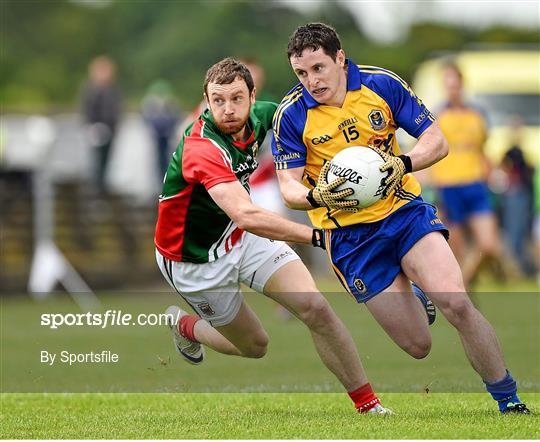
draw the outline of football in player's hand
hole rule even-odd
[[[363,146],[353,146],[345,149],[336,154],[331,161],[330,167],[327,178],[328,182],[340,177],[344,177],[347,181],[335,190],[339,190],[347,188],[352,188],[354,192],[351,196],[345,198],[345,200],[356,200],[359,202],[358,207],[363,208],[369,207],[381,199],[384,188],[384,180],[388,176],[388,172],[382,172],[378,169],[384,162],[381,156],[371,149]]]

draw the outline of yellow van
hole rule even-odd
[[[540,51],[528,50],[497,50],[489,51],[482,50],[478,51],[467,51],[456,54],[450,59],[458,65],[464,76],[464,88],[468,100],[479,105],[487,115],[490,131],[485,147],[486,154],[494,163],[499,163],[503,155],[513,143],[512,133],[518,116],[523,124],[520,131],[520,144],[530,164],[540,168]],[[449,57],[440,57],[425,61],[419,65],[412,82],[413,89],[431,111],[436,111],[445,100],[442,82],[442,67]]]

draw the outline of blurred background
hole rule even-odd
[[[179,137],[178,127],[186,124],[202,97],[202,83],[207,67],[227,55],[254,59],[266,71],[263,98],[278,100],[296,83],[284,55],[288,37],[299,24],[319,20],[332,24],[339,32],[348,55],[357,63],[386,67],[411,83],[418,94],[433,111],[443,97],[439,74],[426,60],[464,52],[474,61],[475,51],[495,54],[481,66],[465,65],[477,76],[489,78],[501,70],[514,89],[493,91],[494,99],[486,101],[485,89],[480,103],[497,131],[502,126],[527,133],[519,140],[497,134],[498,144],[487,151],[494,169],[499,167],[505,152],[517,143],[524,150],[527,167],[538,167],[539,149],[539,11],[537,2],[392,2],[199,1],[69,1],[2,1],[1,9],[0,97],[1,101],[0,172],[1,231],[0,291],[27,291],[37,234],[51,235],[61,252],[92,288],[136,287],[161,278],[154,264],[152,241],[157,199],[164,169]],[[507,240],[508,257],[522,263],[515,270],[524,277],[534,277],[535,264],[532,233],[534,201],[531,179],[526,184],[530,197],[524,211],[513,215],[527,220],[520,232],[524,246],[515,251]],[[35,172],[47,169],[53,192],[52,216],[45,213],[43,222],[53,222],[46,232],[32,226],[36,219]],[[502,222],[504,195],[510,185],[498,169],[492,189],[495,206]],[[529,61],[518,63],[515,55],[529,53]],[[528,90],[517,91],[516,86],[526,82]]]
[[[241,57],[259,77],[259,98],[277,101],[297,82],[286,59],[287,38],[298,25],[320,20],[336,27],[348,56],[357,63],[388,68],[406,80],[434,113],[446,99],[441,71],[449,60],[458,65],[463,75],[464,97],[481,107],[489,128],[485,145],[486,175],[496,222],[499,267],[479,268],[469,287],[476,291],[538,293],[540,240],[540,134],[540,70],[539,3],[534,1],[468,2],[421,1],[393,2],[319,1],[162,1],[76,0],[36,2],[3,0],[0,4],[1,25],[0,34],[0,288],[4,315],[12,316],[13,328],[3,335],[14,353],[21,335],[14,318],[23,318],[26,310],[69,309],[54,302],[35,307],[28,295],[45,299],[50,292],[68,291],[83,309],[114,301],[114,293],[156,293],[160,303],[145,303],[146,309],[157,309],[174,299],[155,264],[153,241],[158,199],[164,170],[183,130],[200,111],[203,78],[208,67],[225,56]],[[260,173],[252,182],[255,201],[296,220],[308,222],[304,214],[285,211],[277,195],[271,158],[262,156]],[[324,291],[344,292],[327,270],[326,256],[309,248],[298,248]],[[443,218],[446,213],[430,175],[419,174],[426,199],[439,205]],[[538,296],[528,296],[525,308],[531,315],[528,327],[538,345]],[[350,312],[350,301],[343,295],[343,310],[346,322],[357,320]],[[491,304],[488,310],[502,317],[508,309]],[[399,139],[403,149],[411,148],[411,140],[402,132]],[[537,368],[530,375],[529,388],[538,388]],[[474,251],[474,238],[465,231],[465,247]],[[275,312],[265,304],[262,316],[274,317]],[[531,351],[538,367],[538,349]],[[508,336],[513,336],[512,324],[508,324]]]

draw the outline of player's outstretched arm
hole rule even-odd
[[[208,190],[209,194],[216,203],[235,223],[240,229],[248,231],[256,235],[271,239],[287,241],[299,243],[311,244],[314,234],[312,228],[305,225],[296,223],[288,220],[272,212],[266,210],[253,204],[249,195],[239,181],[233,181],[218,184],[212,187]]]

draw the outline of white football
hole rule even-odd
[[[354,194],[344,199],[348,200],[358,200],[358,207],[363,208],[369,207],[381,199],[384,188],[384,179],[388,176],[388,171],[382,172],[378,169],[384,162],[383,158],[373,150],[367,147],[359,146],[355,146],[344,149],[334,156],[331,162],[326,181],[330,182],[337,178],[342,177],[348,179],[345,183],[337,187],[335,190],[339,190],[347,188],[353,188]]]

